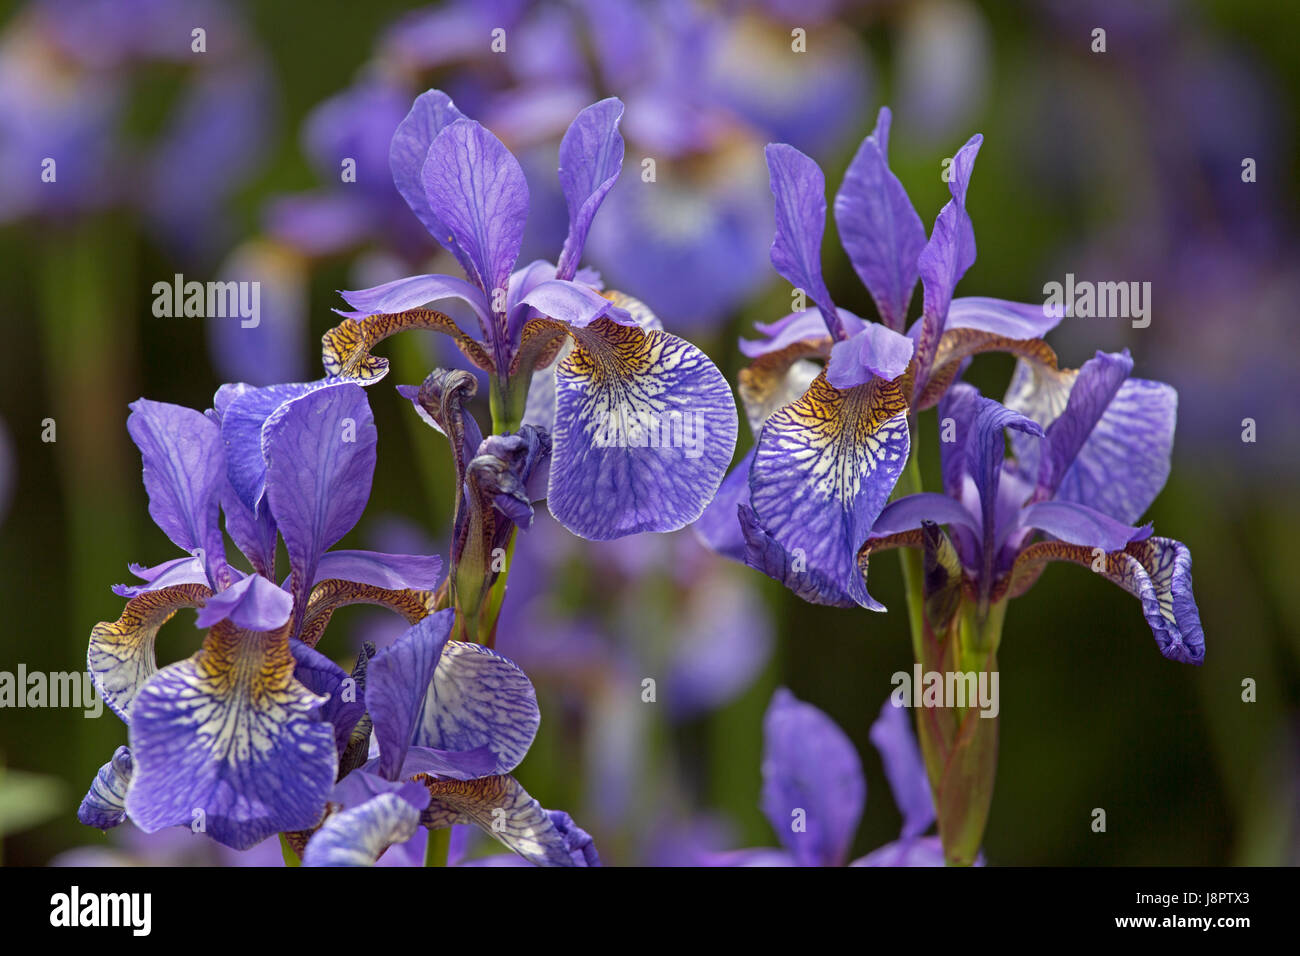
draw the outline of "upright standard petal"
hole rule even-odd
[[[256,517],[262,514],[266,483],[266,463],[263,451],[263,430],[269,418],[285,403],[319,390],[337,386],[344,383],[327,379],[306,383],[293,383],[241,390],[226,406],[221,418],[221,437],[226,449],[226,460],[229,483],[241,503]]]
[[[676,530],[696,520],[717,491],[733,453],[737,434],[737,415],[729,384],[705,354],[686,341],[659,330],[648,331],[602,319],[583,329],[566,326],[577,344],[556,366],[556,402],[548,499],[549,510],[570,531],[589,540],[606,540],[640,532]]]
[[[449,96],[440,90],[430,89],[416,98],[408,114],[399,124],[393,135],[389,150],[389,164],[395,186],[412,211],[434,238],[445,244],[448,231],[431,207],[425,193],[422,177],[422,171],[430,146],[441,130],[451,123],[464,118]],[[396,308],[384,311],[401,311]]]
[[[212,838],[235,849],[247,849],[276,832],[309,829],[319,823],[338,768],[333,728],[312,716],[324,701],[296,681],[288,635],[242,632],[225,622],[210,630],[202,650],[190,658],[159,671],[139,692],[132,709],[131,748],[137,766],[127,800],[128,815],[146,833],[175,825],[201,826]]]
[[[220,498],[224,485],[224,457],[219,426],[200,412],[181,406],[141,399],[131,404],[126,427],[142,454],[144,484],[150,500],[149,511],[155,522],[179,548],[203,557],[211,585],[218,586],[213,574],[225,564],[219,520]]]
[[[318,390],[284,404],[265,422],[262,447],[267,469],[267,497],[285,543],[291,566],[296,625],[302,621],[321,555],[353,527],[365,509],[375,466],[377,435],[366,394],[360,386],[350,383],[336,387]]]
[[[796,288],[805,292],[820,309],[832,337],[837,340],[844,337],[843,327],[836,308],[823,279],[820,258],[826,215],[825,178],[816,162],[793,147],[785,144],[769,144],[765,151],[769,170],[771,190],[775,200],[776,230],[770,253],[772,263],[776,270]]]
[[[955,155],[949,169],[949,187],[952,198],[940,212],[929,240],[919,257],[919,271],[923,284],[923,309],[917,342],[918,388],[923,386],[929,372],[939,340],[944,332],[953,292],[959,280],[974,262],[976,253],[973,227],[965,208],[965,198],[974,161],[982,142],[982,136],[976,134]]]
[[[977,395],[974,400],[974,416],[968,427],[968,437],[965,443],[965,473],[969,476],[978,492],[982,535],[978,578],[986,593],[993,587],[998,547],[1003,529],[999,522],[1000,485],[1003,474],[1007,429],[1042,438],[1043,431],[1037,423],[990,399]]]
[[[1081,367],[1071,388],[1065,411],[1046,429],[1045,454],[1039,466],[1038,485],[1040,495],[1050,495],[1054,493],[1131,371],[1133,363],[1126,349],[1124,353],[1099,353]]]
[[[881,379],[844,391],[831,386],[822,374],[800,400],[775,412],[762,429],[750,475],[751,504],[762,529],[800,564],[831,582],[862,606],[879,611],[884,608],[870,596],[858,570],[856,556],[888,500],[905,465],[910,447],[905,396],[898,384]]]
[[[498,294],[504,299],[512,270],[519,255],[529,203],[527,183],[518,161],[494,135],[474,121],[460,118],[446,127],[433,139],[420,174],[429,206],[444,228],[444,234],[436,237],[454,253],[469,278],[490,298]]]
[[[221,498],[226,530],[235,545],[248,559],[256,573],[275,580],[275,556],[277,541],[277,527],[269,508],[263,508],[256,514],[241,500],[227,476]]]
[[[924,226],[901,183],[888,167],[887,146],[891,115],[887,107],[881,107],[874,132],[863,141],[847,170],[834,202],[834,213],[842,244],[856,272],[873,297],[883,321],[889,329],[900,331],[905,328],[908,308],[918,277],[918,259],[927,242]]]
[[[540,714],[533,686],[522,670],[512,662],[482,645],[451,641],[446,643],[424,697],[413,740],[414,745],[441,751],[466,752],[486,748],[495,756],[496,766],[488,773],[501,774],[513,770],[524,758],[540,726]]]
[[[389,846],[410,840],[419,828],[421,810],[396,793],[383,793],[357,807],[331,815],[309,841],[302,859],[303,865],[309,867],[332,866],[373,866]]]
[[[860,760],[852,743],[830,717],[812,705],[797,700],[786,688],[776,690],[764,719],[764,738],[762,807],[782,843],[801,866],[837,866],[845,864],[866,801],[866,785]]]
[[[420,714],[421,706],[451,631],[455,611],[446,609],[423,619],[406,632],[391,646],[380,651],[369,663],[367,675],[366,705],[372,719],[380,751],[379,773],[390,781],[397,779]]]
[[[1081,367],[1066,384],[1069,399],[1048,428],[1047,454],[1038,470],[1040,493],[1091,507],[1127,524],[1137,520],[1155,499],[1168,477],[1177,413],[1177,392],[1167,384],[1126,377],[1132,364],[1127,355],[1101,353]]]
[[[606,98],[582,110],[565,133],[560,146],[559,180],[565,196],[569,217],[569,229],[557,267],[557,279],[568,280],[575,275],[590,226],[599,207],[619,176],[624,156],[624,142],[617,129],[624,110],[622,102],[616,98]]]

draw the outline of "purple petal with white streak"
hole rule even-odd
[[[443,651],[428,688],[413,739],[415,745],[440,751],[467,752],[486,747],[495,757],[495,765],[487,773],[506,774],[523,760],[540,726],[540,714],[533,686],[522,670],[508,659],[481,645],[450,640]]]

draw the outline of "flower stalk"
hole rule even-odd
[[[900,548],[914,653],[923,674],[950,674],[975,675],[975,686],[992,686],[1006,604],[1004,600],[985,607],[960,596],[960,569],[941,530],[928,528],[924,550]],[[933,797],[945,859],[949,865],[973,865],[978,855],[989,811],[996,774],[998,716],[989,716],[969,698],[958,706],[956,701],[940,698],[938,706],[925,706],[917,709],[917,731]],[[913,450],[896,491],[902,496],[923,490],[914,440]]]

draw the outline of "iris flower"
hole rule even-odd
[[[1177,402],[1175,390],[1162,383],[1128,377],[1133,363],[1127,353],[1099,353],[1079,369],[1062,371],[1021,361],[1003,406],[962,383],[951,388],[940,405],[940,419],[952,422],[955,441],[941,444],[945,494],[923,492],[902,497],[883,510],[859,556],[864,578],[871,553],[896,546],[925,547],[925,525],[947,525],[951,539],[946,573],[980,609],[1026,592],[1049,561],[1063,560],[1085,565],[1138,597],[1161,654],[1174,661],[1200,664],[1204,656],[1204,637],[1192,590],[1190,552],[1180,541],[1152,536],[1152,525],[1133,526],[1161,490],[1169,472]],[[1004,432],[1010,439],[1015,459],[1006,462]]]
[[[355,602],[386,606],[414,622],[429,614],[441,564],[438,558],[331,549],[357,522],[367,502],[375,463],[376,433],[364,391],[352,382],[285,395],[282,390],[223,386],[208,413],[143,399],[133,404],[127,427],[141,452],[153,520],[186,555],[150,568],[132,567],[144,584],[114,588],[129,601],[118,621],[98,624],[91,633],[87,665],[104,700],[129,725],[129,756],[118,754],[99,774],[80,816],[98,827],[130,817],[146,833],[174,825],[198,826],[227,846],[244,849],[277,832],[308,829],[320,822],[339,764],[327,700],[305,684],[297,654],[316,643],[335,608]],[[154,649],[158,631],[180,608],[198,608],[197,625],[207,631],[199,652],[159,670]],[[228,563],[219,517],[224,510],[225,530],[254,570],[247,574]],[[284,541],[292,572],[285,582],[275,580],[276,534]],[[250,418],[258,422],[251,445],[246,439]],[[256,488],[256,494],[241,496],[236,487]]]
[[[850,863],[847,859],[866,803],[866,783],[860,759],[851,741],[828,715],[782,688],[775,691],[764,719],[764,735],[762,807],[784,849],[758,848],[719,854],[708,859],[713,866],[943,866],[945,861],[939,838],[925,835],[937,818],[920,754],[905,713],[887,700],[870,731],[903,822],[899,838]]]
[[[353,706],[335,711],[334,724],[343,771],[330,799],[332,813],[305,845],[304,865],[372,865],[390,845],[409,841],[422,824],[430,830],[473,822],[528,861],[541,865],[597,865],[599,860],[590,837],[563,812],[544,810],[510,774],[527,752],[541,721],[533,684],[515,664],[482,645],[449,640],[455,612],[447,608],[418,621],[391,646],[374,655],[354,677],[362,692]],[[348,675],[330,660],[304,647],[300,660],[312,660],[310,686],[336,699]],[[378,753],[369,759],[348,742],[368,741],[373,727]]]
[[[981,136],[975,135],[957,152],[949,167],[950,200],[940,211],[930,237],[887,161],[890,112],[882,108],[875,130],[861,143],[835,199],[835,214],[845,252],[875,302],[881,322],[869,322],[835,304],[823,279],[820,261],[826,211],[824,176],[814,161],[787,144],[769,145],[767,155],[776,212],[776,232],[770,253],[774,267],[815,305],[760,327],[767,339],[741,343],[755,362],[741,373],[740,392],[757,444],[727,478],[697,529],[712,547],[783,582],[804,600],[836,606],[884,609],[867,591],[855,559],[903,471],[911,449],[908,415],[932,407],[973,355],[994,349],[1056,362],[1040,338],[1060,320],[1039,307],[989,298],[953,298],[953,290],[975,258],[974,232],[964,203]],[[922,315],[907,327],[907,314],[918,277],[923,284]]]
[[[388,335],[409,328],[433,329],[452,336],[468,361],[490,375],[494,432],[515,432],[525,420],[548,430],[552,446],[547,498],[549,509],[567,529],[587,539],[607,539],[645,531],[675,531],[698,518],[720,484],[736,438],[736,410],[726,380],[700,350],[663,330],[642,304],[617,293],[600,293],[598,277],[578,267],[592,219],[620,173],[624,145],[617,128],[624,108],[616,98],[599,101],[578,114],[560,145],[560,182],[568,204],[569,230],[557,262],[516,263],[530,206],[528,188],[518,161],[490,131],[462,115],[445,94],[434,89],[420,96],[393,136],[389,159],[397,189],[429,232],[457,258],[466,276],[422,275],[343,295],[356,311],[324,338],[325,367],[328,375],[369,381],[387,372],[387,360],[369,354]],[[467,303],[477,322],[473,333],[464,331],[447,315],[417,306],[449,298]]]

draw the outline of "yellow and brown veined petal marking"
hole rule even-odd
[[[162,669],[140,690],[132,710],[131,746],[135,767],[127,802],[128,815],[146,832],[202,821],[204,832],[226,845],[243,850],[278,832],[313,828],[321,819],[337,773],[337,752],[332,725],[318,717],[318,709],[328,698],[312,693],[297,679],[287,626],[273,632],[246,631],[226,620],[210,629],[200,650],[191,657]]]
[[[491,372],[494,367],[487,350],[477,341],[462,331],[450,317],[443,313],[428,309],[415,309],[396,313],[383,313],[357,318],[349,318],[325,333],[322,339],[322,362],[327,375],[367,381],[377,380],[387,374],[389,363],[386,358],[373,355],[369,351],[386,338],[403,331],[419,329],[441,332],[452,337],[468,360],[481,369]]]
[[[841,390],[830,384],[823,372],[815,379],[802,398],[775,411],[762,428],[750,473],[751,504],[760,526],[780,546],[810,570],[835,583],[845,595],[862,606],[877,610],[884,609],[868,594],[856,560],[906,463],[910,448],[906,392],[910,372],[893,381],[875,378],[863,385]]]
[[[1056,353],[1042,339],[1015,339],[982,330],[969,328],[948,329],[940,339],[930,375],[914,402],[916,412],[923,411],[937,404],[960,370],[964,360],[977,354],[992,352],[1003,352],[1015,355],[1021,360],[1020,365],[1039,375],[1052,380],[1068,373],[1059,371]],[[1023,413],[1035,417],[1023,408],[1016,408]]]
[[[754,435],[761,431],[763,423],[778,409],[799,399],[808,389],[821,370],[813,359],[828,360],[833,342],[828,336],[795,342],[781,349],[760,355],[747,367],[741,370],[738,377],[738,390]]]
[[[431,796],[430,804],[421,815],[421,823],[430,829],[470,823],[475,824],[513,851],[538,866],[590,866],[600,864],[590,836],[576,826],[566,813],[546,810],[510,775],[489,776],[470,780],[436,780],[425,774],[418,774],[414,779],[425,784]]]
[[[414,624],[432,612],[437,602],[436,592],[424,590],[393,590],[341,579],[330,579],[316,583],[312,591],[299,639],[312,648],[316,645],[335,611],[344,606],[355,604],[368,604],[383,607],[400,615],[409,623]]]
[[[132,702],[139,690],[156,672],[155,642],[159,629],[181,608],[201,608],[213,592],[202,584],[182,584],[142,593],[128,601],[119,618],[113,622],[100,622],[91,631],[86,664],[100,694],[113,712],[128,723]]]
[[[605,540],[645,531],[673,531],[697,519],[719,486],[736,445],[737,417],[729,383],[704,353],[685,340],[659,329],[621,324],[603,316],[586,326],[566,326],[573,345],[554,363],[555,391],[548,507],[563,526],[588,540]]]

